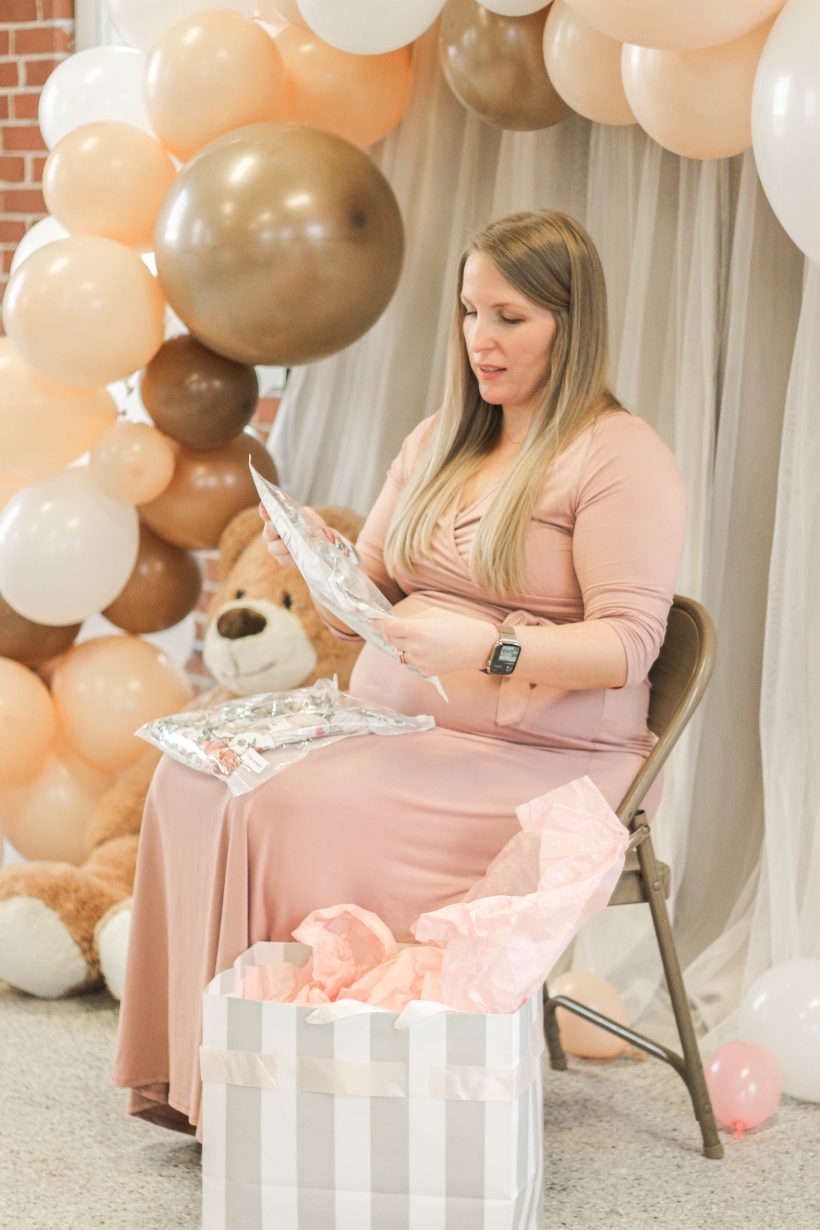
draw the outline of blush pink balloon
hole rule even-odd
[[[18,662],[0,656],[0,786],[16,785],[35,775],[51,746],[56,730],[56,721],[52,699],[44,683],[34,672]]]
[[[776,1058],[764,1048],[752,1043],[737,1041],[723,1045],[704,1064],[705,1076],[716,1118],[726,1127],[734,1131],[736,1139],[742,1139],[745,1131],[761,1124],[769,1117],[779,1103],[782,1091],[782,1074]]]
[[[686,0],[685,4],[677,0],[567,0],[570,6],[602,33],[621,42],[655,48],[683,50],[713,46],[738,38],[783,8],[785,0]]]
[[[148,502],[159,496],[169,484],[175,469],[175,453],[173,444],[157,429],[147,424],[125,422],[116,424],[101,434],[90,451],[89,470],[92,478],[110,499],[132,505]]]

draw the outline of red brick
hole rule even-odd
[[[0,156],[0,182],[22,182],[25,177],[25,160],[21,157]]]
[[[19,93],[11,96],[11,108],[14,118],[19,119],[36,119],[38,115],[39,96],[39,92],[31,93]]]
[[[46,159],[45,157],[34,157],[28,159],[28,180],[32,183],[41,183]]]
[[[13,221],[4,219],[0,219],[0,244],[9,244],[16,245],[22,238],[26,228],[25,222],[19,221]]]
[[[0,120],[7,120],[9,113],[9,100],[8,95],[0,95]],[[1,140],[0,144],[2,144]]]
[[[8,30],[0,30],[0,56],[8,55],[10,51],[10,34]]]
[[[40,151],[45,150],[46,146],[37,124],[25,124],[23,125],[5,125],[2,131],[2,148],[7,151]]]
[[[39,0],[40,16],[45,21],[57,19],[73,19],[74,15],[74,0]]]
[[[3,213],[41,215],[45,215],[47,211],[42,193],[36,189],[6,189],[0,195],[0,209]]]
[[[13,31],[13,46],[14,54],[21,56],[26,55],[47,54],[53,52],[63,52],[67,54],[73,50],[73,39],[71,34],[63,28],[55,26],[47,27],[41,27],[35,28],[18,28]]]
[[[8,275],[10,272],[11,264],[14,254],[14,248],[10,249],[3,249],[3,261],[2,268],[4,275]]]
[[[5,62],[0,62],[0,87],[5,88],[16,88],[19,83],[19,73],[18,64],[14,61],[7,61]]]
[[[57,58],[47,59],[29,60],[23,61],[24,87],[42,86],[54,70],[63,60]]]
[[[37,5],[37,0],[2,0],[2,15],[4,24],[25,23],[35,22],[38,18]]]

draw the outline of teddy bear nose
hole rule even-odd
[[[267,622],[264,616],[258,612],[246,607],[241,607],[229,610],[220,615],[216,624],[216,628],[219,635],[227,639],[237,639],[258,634],[264,630]]]

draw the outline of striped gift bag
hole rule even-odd
[[[241,999],[241,980],[246,966],[285,960],[303,965],[310,951],[300,944],[258,943],[241,956],[234,969],[218,975],[205,989],[201,1059],[203,1086],[203,1230],[540,1230],[542,1222],[543,1100],[541,1062],[543,1039],[541,995],[535,993],[516,1014],[433,1013],[421,1016],[406,1028],[395,1028],[398,1014],[347,1001],[318,1008]]]

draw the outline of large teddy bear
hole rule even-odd
[[[0,979],[33,995],[52,998],[92,989],[104,978],[111,992],[119,999],[124,973],[139,830],[145,796],[160,754],[150,747],[136,763],[122,773],[91,814],[85,836],[86,860],[80,867],[58,862],[32,862],[12,865],[0,871]],[[199,708],[235,696],[295,688],[335,674],[345,689],[359,646],[334,638],[317,615],[301,575],[295,567],[278,565],[267,552],[256,507],[238,513],[219,539],[221,585],[211,601],[204,643],[204,662],[218,685],[191,703]],[[325,521],[354,541],[362,519],[345,508],[321,508]]]

